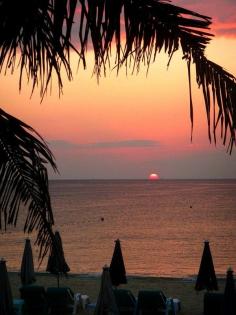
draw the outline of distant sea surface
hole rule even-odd
[[[201,258],[204,240],[209,240],[217,275],[222,276],[230,265],[236,271],[236,180],[160,180],[156,181],[138,180],[63,180],[50,182],[50,190],[55,219],[55,229],[59,230],[62,236],[65,255],[67,261],[73,273],[99,274],[103,266],[110,263],[114,247],[114,240],[120,238],[127,274],[132,275],[144,275],[179,277],[191,277],[197,274]],[[16,228],[1,234],[0,245],[0,255],[6,259],[8,270],[19,270],[26,235],[21,232],[22,226],[20,223]],[[38,265],[37,261],[38,249],[34,246],[34,257],[36,270]],[[44,271],[47,258],[40,267],[38,271]],[[35,236],[30,235],[33,244]]]

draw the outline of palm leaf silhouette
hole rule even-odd
[[[62,70],[67,74],[68,79],[72,80],[72,70],[70,64],[70,50],[76,51],[85,68],[86,66],[86,51],[91,48],[94,52],[94,72],[98,77],[106,73],[106,69],[115,66],[111,64],[111,50],[114,45],[116,52],[116,68],[118,73],[121,66],[138,71],[142,63],[148,68],[162,50],[169,56],[169,63],[175,51],[180,50],[186,63],[189,77],[190,107],[190,116],[192,127],[194,114],[191,87],[191,66],[195,66],[197,84],[201,87],[205,102],[209,141],[216,141],[218,125],[223,144],[227,143],[230,154],[235,144],[236,112],[236,78],[220,66],[206,58],[205,49],[212,36],[209,32],[211,18],[174,5],[170,1],[160,0],[37,0],[30,1],[0,0],[0,72],[14,71],[18,65],[20,70],[19,88],[22,89],[23,73],[32,84],[32,91],[39,86],[42,99],[46,93],[55,72],[60,95],[63,87]],[[39,135],[29,126],[0,110],[0,204],[1,208],[0,227],[16,223],[21,203],[28,206],[28,214],[24,229],[28,231],[38,230],[37,242],[40,246],[40,256],[43,258],[53,241],[52,227],[53,219],[48,188],[48,181],[45,163],[49,163],[55,170],[56,167],[51,153]]]
[[[21,90],[22,80],[22,75],[25,70],[28,81],[32,79],[32,91],[36,85],[40,84],[41,95],[44,96],[51,79],[53,70],[55,71],[58,81],[59,93],[63,85],[61,75],[62,65],[69,79],[73,78],[72,77],[71,69],[69,63],[69,49],[71,46],[69,39],[75,10],[76,1],[46,0],[26,1],[5,0],[0,2],[0,70],[14,70],[16,65],[17,56],[18,52],[20,56],[20,74],[19,85]],[[66,34],[62,34],[64,30],[63,25],[65,18],[67,23],[66,30]],[[66,7],[68,2],[69,8]]]
[[[0,109],[0,197],[0,228],[7,228],[7,225],[16,225],[19,212],[23,204],[28,210],[24,227],[24,231],[30,233],[35,229],[38,233],[36,243],[40,248],[39,257],[43,258],[52,244],[54,239],[52,228],[54,221],[48,189],[48,183],[47,172],[45,164],[48,163],[56,170],[54,159],[49,149],[42,139],[32,128],[21,121],[11,116]]]
[[[190,101],[190,120],[193,128],[193,103],[191,89],[191,64],[195,65],[197,82],[203,93],[205,104],[208,127],[208,135],[210,142],[213,135],[215,143],[217,127],[220,121],[221,135],[224,146],[228,138],[228,149],[230,154],[235,143],[236,109],[236,78],[221,67],[208,59],[204,54],[206,46],[209,42],[212,35],[207,32],[212,20],[208,17],[180,7],[172,5],[169,1],[147,0],[126,1],[122,0],[113,1],[109,0],[91,1],[80,0],[81,6],[80,30],[85,30],[80,36],[81,50],[82,56],[91,36],[95,59],[95,66],[94,71],[100,76],[102,68],[105,74],[109,59],[111,48],[115,38],[117,58],[117,72],[123,63],[127,67],[131,64],[138,72],[141,63],[145,63],[148,67],[156,58],[158,52],[163,51],[169,55],[170,61],[175,51],[181,49],[188,68]],[[124,45],[122,41],[122,35],[124,39]]]
[[[218,65],[207,59],[204,53],[212,35],[208,32],[211,22],[211,18],[174,5],[170,1],[160,0],[62,0],[25,1],[2,0],[0,4],[0,71],[14,70],[16,65],[17,49],[20,53],[20,89],[22,81],[22,73],[26,72],[28,80],[32,80],[32,91],[39,83],[42,97],[43,97],[52,78],[53,70],[57,74],[59,91],[61,93],[63,86],[61,71],[63,66],[69,79],[73,79],[70,64],[70,49],[76,50],[86,68],[86,50],[91,47],[94,52],[94,72],[98,77],[106,72],[106,68],[111,66],[110,62],[111,46],[115,44],[116,54],[116,66],[118,73],[122,64],[126,67],[131,66],[138,71],[142,63],[149,67],[161,50],[167,53],[171,59],[175,51],[182,50],[183,56],[187,63],[187,69],[189,77],[190,105],[190,120],[193,128],[193,103],[191,89],[191,64],[195,65],[197,84],[201,87],[205,103],[209,141],[216,141],[218,124],[220,126],[222,142],[224,146],[228,140],[228,149],[230,153],[235,143],[236,109],[236,78]]]

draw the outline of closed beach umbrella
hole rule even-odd
[[[227,272],[225,288],[224,293],[224,315],[235,315],[236,313],[236,295],[235,284],[233,275],[233,271],[230,267]]]
[[[218,290],[218,286],[215,272],[214,268],[213,261],[210,249],[209,242],[205,240],[204,244],[204,248],[202,257],[196,283],[195,286],[195,290],[200,291],[205,289],[209,291],[212,290]]]
[[[13,305],[12,294],[7,271],[6,264],[5,260],[1,259],[0,262],[0,314],[3,315],[13,315],[14,313]]]
[[[101,285],[97,302],[96,307],[94,313],[94,315],[119,315],[119,313],[114,294],[111,281],[109,269],[107,266],[104,266],[102,275],[101,280]]]
[[[119,239],[118,238],[115,242],[115,246],[111,262],[110,267],[110,273],[112,285],[117,286],[121,284],[125,284],[127,283],[126,272],[120,243]]]
[[[26,285],[31,284],[36,281],[35,276],[34,267],[32,250],[30,240],[28,239],[25,240],[25,245],[22,259],[21,266],[20,274],[21,278],[22,285]]]
[[[55,242],[56,248],[53,246],[51,251],[49,257],[46,270],[47,271],[57,276],[57,284],[59,288],[59,279],[60,275],[66,275],[70,270],[69,266],[68,265],[65,260],[64,253],[63,249],[62,242],[60,235],[58,231],[56,231],[54,235],[55,237]]]

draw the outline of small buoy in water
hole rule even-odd
[[[104,217],[101,217],[101,221],[104,221]]]

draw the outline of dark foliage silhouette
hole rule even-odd
[[[16,225],[19,212],[22,205],[27,206],[28,211],[24,227],[24,231],[29,233],[36,229],[37,233],[36,243],[40,248],[39,257],[43,258],[51,245],[53,233],[52,230],[53,220],[53,216],[48,188],[48,183],[47,170],[45,164],[49,163],[56,171],[56,167],[53,156],[42,138],[29,126],[0,109],[0,197],[0,228],[6,229],[8,225]]]
[[[98,1],[80,0],[59,0],[29,1],[1,0],[0,5],[0,71],[14,71],[16,64],[17,50],[20,54],[20,89],[24,70],[27,75],[28,80],[32,80],[32,88],[40,84],[41,93],[43,97],[51,80],[53,71],[57,74],[59,90],[61,92],[63,85],[61,74],[61,67],[63,66],[69,79],[73,79],[70,64],[70,49],[77,51],[79,58],[86,68],[86,52],[89,47],[94,51],[94,58],[95,62],[94,71],[98,77],[106,72],[106,68],[111,66],[110,59],[112,42],[116,50],[116,67],[118,72],[122,65],[129,66],[139,71],[141,63],[145,64],[148,69],[160,51],[166,52],[171,59],[175,51],[182,50],[183,58],[187,63],[187,69],[189,77],[190,105],[190,117],[193,125],[193,105],[191,89],[191,65],[195,65],[197,85],[201,87],[205,102],[209,140],[216,139],[216,129],[219,124],[224,145],[228,139],[228,149],[230,153],[235,143],[236,109],[236,80],[234,76],[215,63],[207,59],[205,55],[205,49],[212,36],[208,31],[211,22],[211,18],[174,5],[170,1],[160,0],[102,0]],[[71,38],[73,23],[75,24],[73,34],[73,46]]]
[[[189,79],[190,109],[190,120],[193,128],[193,103],[191,89],[191,67],[195,66],[197,84],[202,90],[205,102],[209,141],[216,141],[218,125],[223,143],[230,153],[235,145],[236,111],[236,78],[220,66],[206,58],[205,49],[212,36],[208,31],[211,23],[210,17],[173,5],[170,1],[160,0],[101,0],[97,1],[85,0],[34,0],[30,1],[0,0],[0,73],[13,72],[18,65],[20,72],[18,88],[22,88],[24,74],[32,84],[32,91],[38,86],[43,99],[51,83],[53,72],[56,76],[60,95],[63,87],[62,70],[66,72],[68,79],[72,80],[72,71],[70,63],[70,50],[77,52],[79,61],[86,67],[86,53],[88,49],[92,49],[94,53],[94,72],[98,78],[102,75],[106,75],[107,68],[116,67],[117,73],[122,65],[138,72],[142,63],[148,68],[156,59],[158,53],[163,51],[169,55],[169,63],[176,50],[182,51],[183,58],[186,62]],[[16,224],[20,203],[29,204],[29,212],[25,225],[25,230],[30,232],[34,229],[38,230],[37,243],[40,247],[41,256],[44,256],[53,240],[51,229],[53,220],[48,189],[47,172],[45,166],[46,162],[56,168],[51,153],[42,139],[35,140],[30,133],[31,129],[27,127],[24,133],[25,138],[9,137],[5,134],[4,128],[1,127],[4,146],[0,147],[1,188],[6,181],[9,191],[5,198],[1,197],[1,212],[5,219],[5,224]],[[15,165],[12,160],[6,164],[6,148],[12,148],[10,155],[25,156],[17,165],[18,175],[16,181],[12,175],[15,171]],[[116,61],[114,66],[111,62],[111,52],[113,43],[116,51]],[[10,206],[11,200],[7,196],[17,196],[12,210]],[[26,153],[17,154],[22,150],[22,144],[26,145]],[[11,134],[15,134],[13,126],[9,125],[12,129]]]

